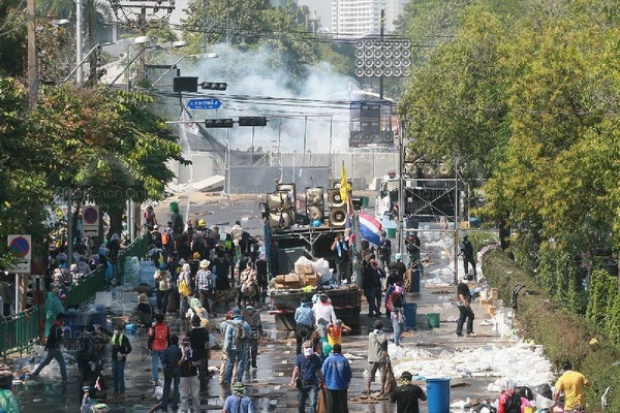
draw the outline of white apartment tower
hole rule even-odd
[[[394,21],[402,12],[406,0],[332,0],[332,25],[331,30],[336,37],[345,38],[357,38],[372,35],[376,35],[380,34],[381,22],[381,10],[384,10],[385,17],[384,26],[384,33],[391,33],[394,29]]]

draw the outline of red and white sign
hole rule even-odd
[[[29,274],[31,271],[31,258],[32,254],[31,241],[31,235],[19,234],[12,234],[7,236],[7,244],[12,255],[18,259],[18,261],[15,266],[8,271],[14,273]]]
[[[88,205],[84,207],[82,214],[82,231],[84,236],[94,237],[99,236],[100,213],[99,206],[93,205]]]

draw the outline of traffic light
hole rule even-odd
[[[222,91],[227,89],[227,83],[223,82],[202,82],[201,85],[202,89],[215,90],[222,90]]]
[[[173,92],[197,92],[197,87],[198,77],[175,77],[173,80]]]
[[[206,119],[205,122],[205,127],[208,128],[232,128],[234,123],[233,119]]]
[[[267,121],[266,117],[239,117],[239,126],[266,126],[267,122]]]

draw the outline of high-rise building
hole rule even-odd
[[[337,37],[346,38],[354,38],[380,34],[381,25],[381,11],[384,10],[385,17],[384,24],[384,33],[389,33],[394,31],[394,22],[402,12],[406,0],[332,0],[332,25],[331,30]]]

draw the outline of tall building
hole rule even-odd
[[[384,26],[384,33],[389,33],[394,31],[394,22],[402,12],[405,4],[407,0],[332,0],[332,25],[331,30],[337,37],[346,38],[355,38],[379,34],[381,27],[381,11],[383,10],[385,15]]]

